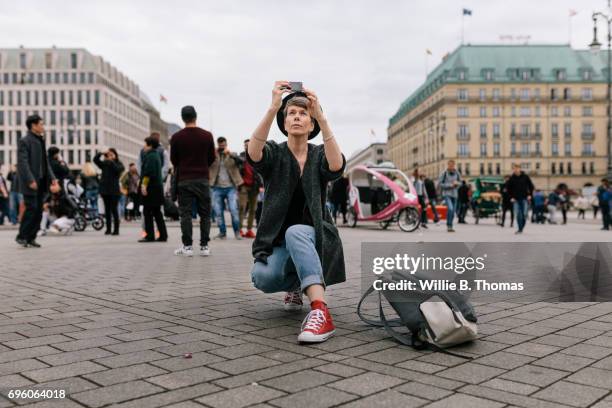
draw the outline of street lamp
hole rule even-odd
[[[606,176],[608,180],[612,180],[612,157],[611,153],[612,139],[612,108],[611,104],[612,82],[611,69],[612,71],[612,16],[599,12],[595,12],[592,14],[593,24],[593,40],[589,48],[596,53],[602,48],[597,38],[597,25],[598,19],[601,19],[607,23],[608,34],[607,37],[607,67],[606,71],[607,87],[607,93],[606,95],[607,103],[607,169]],[[610,4],[610,0],[608,0],[608,10],[611,10]]]

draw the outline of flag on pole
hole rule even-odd
[[[569,17],[572,17],[578,14],[578,12],[576,10],[572,9],[570,9],[569,12]]]
[[[432,51],[430,49],[426,49],[426,54],[428,55],[432,55]]]
[[[167,99],[164,95],[160,94],[160,103],[166,103],[166,105],[168,101]]]
[[[466,15],[471,16],[472,14],[472,10],[470,9],[463,8],[463,13],[464,17]]]

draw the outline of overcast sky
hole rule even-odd
[[[530,43],[568,43],[569,9],[579,12],[572,20],[572,47],[585,49],[592,39],[591,11],[606,8],[606,0],[426,0],[345,1],[323,0],[297,1],[286,0],[194,1],[172,0],[122,1],[0,0],[0,47],[83,47],[109,61],[138,83],[160,109],[164,120],[180,123],[179,107],[192,103],[198,111],[200,126],[212,130],[215,136],[226,136],[234,150],[241,149],[241,141],[250,136],[269,104],[274,79],[302,81],[317,94],[346,156],[371,143],[370,128],[375,131],[378,141],[385,141],[388,121],[405,98],[424,81],[426,68],[425,49],[432,49],[428,64],[431,71],[446,53],[453,51],[460,43],[463,7],[473,10],[473,15],[465,18],[465,43],[500,43],[499,35],[530,35]],[[270,136],[279,141],[285,138],[274,125]],[[159,104],[160,93],[168,99],[168,104]]]

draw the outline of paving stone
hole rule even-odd
[[[54,344],[53,346],[63,351],[73,351],[92,348],[99,347],[107,346],[119,343],[121,342],[119,340],[104,336],[101,337],[89,338]]]
[[[64,365],[27,371],[23,372],[23,375],[37,382],[45,382],[65,378],[73,377],[98,371],[101,371],[107,369],[105,367],[90,361],[84,361],[80,362]]]
[[[532,364],[535,365],[573,372],[577,371],[584,367],[588,366],[594,362],[594,360],[582,357],[575,356],[564,354],[559,353],[555,353],[533,362]]]
[[[500,352],[494,353],[474,360],[475,363],[486,365],[503,369],[512,369],[529,363],[535,360],[537,358],[528,356],[505,352],[504,350]]]
[[[453,395],[427,405],[427,408],[501,408],[506,404],[493,401],[471,396],[460,394],[455,394]]]
[[[254,355],[273,350],[273,348],[265,345],[247,343],[233,346],[220,348],[216,348],[209,352],[228,359],[232,359]]]
[[[289,393],[296,392],[333,382],[340,379],[341,377],[336,376],[312,370],[305,370],[261,382],[260,384]]]
[[[19,373],[30,370],[43,369],[49,366],[37,360],[33,359],[22,359],[24,360],[13,361],[1,364],[0,365],[0,376],[11,374]]]
[[[115,354],[99,348],[93,348],[91,349],[87,349],[70,352],[59,353],[50,355],[45,355],[37,357],[40,360],[52,366],[63,365],[89,360],[111,356]]]
[[[612,390],[612,372],[607,370],[600,369],[598,368],[588,367],[583,369],[568,377],[567,381],[598,387],[610,390]]]
[[[533,408],[567,408],[571,407],[568,405],[551,402],[501,390],[498,390],[480,385],[469,385],[462,388],[461,393],[491,401],[508,404],[518,407]]]
[[[395,366],[400,368],[432,374],[443,370],[447,368],[447,367],[414,360],[409,360],[402,363],[396,364]]]
[[[505,349],[506,352],[525,355],[533,357],[542,357],[552,353],[560,350],[559,347],[552,346],[530,342],[527,342]]]
[[[209,365],[211,368],[235,375],[268,367],[281,364],[279,361],[269,359],[259,356],[250,356],[239,358],[234,360],[226,361]]]
[[[322,386],[292,394],[287,396],[272,400],[268,403],[271,405],[283,408],[326,408],[336,406],[349,401],[357,399],[358,396],[338,390]]]
[[[612,354],[612,349],[609,348],[581,343],[561,350],[561,353],[584,357],[588,358],[597,359],[601,359]]]
[[[192,358],[185,358],[184,355],[165,359],[153,361],[150,364],[157,366],[170,371],[177,371],[185,369],[197,367],[226,360],[221,357],[204,352],[200,353],[192,353]]]
[[[399,363],[422,356],[423,354],[410,349],[406,347],[397,347],[380,351],[373,353],[360,356],[362,358],[368,360],[374,361],[385,364],[394,364]]]
[[[187,401],[222,390],[222,388],[206,383],[204,383],[189,387],[186,387],[171,391],[166,391],[161,393],[140,398],[118,404],[112,405],[113,408],[146,408],[169,407],[178,407],[182,404],[195,404],[198,408],[202,408],[202,405],[192,401]]]
[[[336,389],[363,396],[375,393],[385,389],[389,389],[402,383],[404,380],[390,376],[377,373],[365,373],[329,384],[329,387]]]
[[[145,350],[137,352],[96,359],[95,362],[111,368],[115,368],[154,361],[158,360],[165,359],[169,356],[158,352],[150,350]]]
[[[495,389],[522,395],[529,395],[539,390],[538,387],[522,383],[515,382],[499,378],[495,378],[481,384],[483,386],[489,387]]]
[[[465,363],[465,364],[450,368],[446,370],[436,373],[440,376],[451,379],[461,379],[461,381],[473,384],[477,384],[499,375],[505,372],[505,370],[497,368],[474,363]]]
[[[568,375],[567,372],[531,365],[525,365],[502,375],[501,378],[524,383],[536,385],[542,387],[547,386],[555,382]]]
[[[429,385],[416,382],[410,382],[394,388],[394,390],[407,394],[421,398],[429,400],[437,400],[448,396],[454,393],[453,392],[445,389],[436,387]]]
[[[143,381],[134,381],[82,392],[71,395],[71,398],[87,406],[95,408],[141,397],[163,391],[163,388],[154,385]]]
[[[68,337],[61,335],[57,334],[55,335],[43,336],[25,339],[5,342],[4,344],[9,347],[13,349],[20,349],[33,347],[45,345],[57,345],[57,344],[71,339]]]
[[[248,385],[208,395],[197,399],[196,400],[214,408],[240,408],[266,401],[285,395],[283,392],[260,385]]]
[[[386,390],[377,394],[366,397],[356,401],[350,402],[347,404],[341,406],[344,408],[369,408],[373,407],[382,408],[393,408],[397,407],[408,408],[413,408],[420,407],[427,403],[427,400],[422,399],[391,390]]]
[[[148,350],[164,346],[167,346],[171,344],[157,339],[146,339],[135,341],[123,342],[119,344],[109,345],[104,347],[105,349],[118,354],[124,354],[137,351]]]
[[[609,391],[584,385],[577,384],[564,381],[560,381],[534,394],[535,397],[551,401],[578,407],[587,407],[608,393]]]
[[[341,377],[351,377],[360,374],[364,372],[364,370],[358,368],[352,367],[339,363],[331,363],[315,367],[315,370],[330,374]]]
[[[8,362],[37,357],[53,354],[59,353],[60,351],[52,347],[48,346],[39,346],[30,348],[0,352],[0,364]]]
[[[226,374],[207,367],[197,367],[190,369],[171,373],[149,378],[146,380],[149,382],[163,387],[169,389],[174,389],[193,385],[206,382],[226,376]]]
[[[167,371],[148,364],[141,364],[132,366],[107,370],[91,374],[83,375],[83,377],[102,386],[107,386],[123,382],[127,382],[139,379],[156,376],[167,373]]]

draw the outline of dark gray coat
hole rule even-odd
[[[281,229],[295,188],[300,178],[299,164],[289,149],[286,141],[280,144],[268,140],[264,146],[262,160],[254,163],[247,153],[247,160],[263,178],[265,192],[261,218],[253,245],[252,252],[256,262],[267,262],[267,257],[273,253],[273,242]],[[328,182],[335,180],[343,174],[346,162],[343,155],[343,166],[339,171],[331,172],[324,153],[323,145],[308,144],[308,153],[302,176],[302,183],[307,205],[312,218],[316,237],[316,249],[322,266],[325,284],[330,285],[346,281],[345,268],[342,243],[337,230],[325,205]]]
[[[47,155],[44,139],[29,131],[26,135],[20,139],[18,143],[17,160],[17,168],[19,192],[25,195],[36,195],[38,192],[30,188],[31,181],[37,181],[39,191],[46,192],[51,181],[56,180],[49,162]]]

